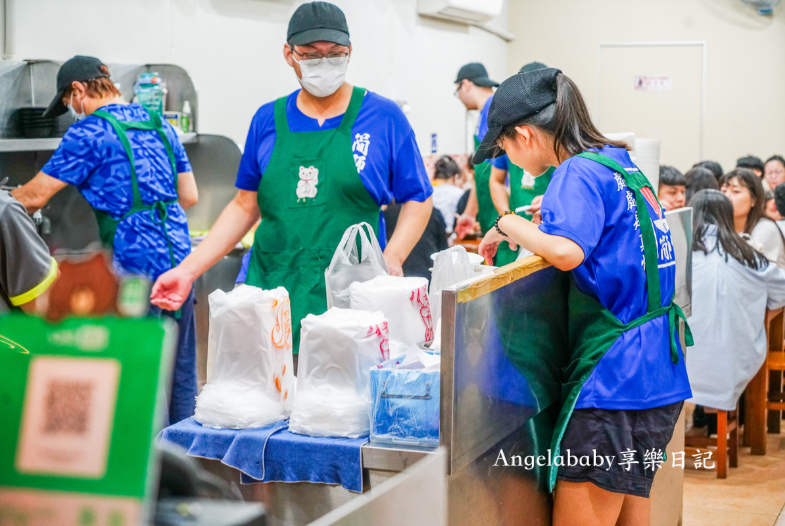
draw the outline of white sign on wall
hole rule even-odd
[[[634,78],[634,90],[639,91],[672,91],[672,76],[636,75]]]

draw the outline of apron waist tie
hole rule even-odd
[[[682,310],[677,304],[672,302],[669,306],[662,307],[651,312],[624,325],[624,332],[636,327],[640,326],[649,321],[667,314],[670,340],[670,346],[671,360],[675,364],[679,363],[679,359],[678,348],[676,344],[677,330],[677,318],[683,320],[685,325],[685,340],[686,346],[692,346],[694,342],[690,327]]]

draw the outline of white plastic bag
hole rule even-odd
[[[387,322],[382,313],[332,308],[321,316],[309,315],[302,321],[298,377],[298,387],[289,424],[289,430],[294,433],[324,437],[348,437],[353,438],[368,435],[370,428],[369,412],[371,403],[370,392],[370,368],[389,358]]]
[[[367,222],[350,226],[344,234],[325,273],[325,280],[327,295],[327,308],[336,307],[347,309],[350,307],[349,294],[349,286],[354,282],[365,282],[375,277],[389,274],[380,246],[372,228]],[[358,251],[356,240],[358,233],[361,241],[361,260]]]
[[[474,265],[471,264],[468,254],[464,247],[458,245],[437,253],[433,257],[434,263],[429,292],[432,316],[435,323],[441,318],[441,302],[442,290],[460,282],[475,276]]]
[[[207,367],[207,383],[197,398],[194,419],[203,425],[212,427],[240,429],[265,426],[288,417],[294,394],[294,380],[292,360],[291,310],[288,292],[282,286],[272,291],[246,285],[241,285],[228,293],[218,289],[209,295],[210,315]]]
[[[389,322],[391,356],[395,357],[407,351],[413,344],[422,345],[432,341],[434,336],[433,323],[427,289],[428,283],[427,279],[418,277],[404,277],[380,276],[363,283],[353,283],[350,287],[351,308],[355,309],[382,312]]]

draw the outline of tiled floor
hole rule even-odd
[[[696,470],[689,467],[685,470],[683,526],[785,526],[785,450],[785,434],[768,435],[767,456],[751,456],[748,448],[739,448],[739,468],[729,468],[727,479],[717,479],[715,470]]]

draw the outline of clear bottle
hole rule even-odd
[[[191,130],[191,109],[189,101],[185,101],[183,105],[183,109],[180,118],[180,126],[183,133],[189,133]]]
[[[158,112],[159,114],[163,113],[164,92],[163,88],[163,84],[161,79],[156,72],[148,72],[142,74],[136,82],[134,86],[134,92],[138,103],[150,111]]]

